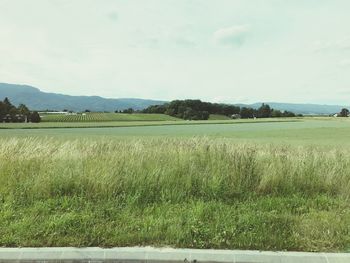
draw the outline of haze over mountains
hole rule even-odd
[[[129,108],[132,108],[136,110],[140,110],[152,105],[161,104],[166,103],[163,101],[128,98],[114,99],[104,98],[97,96],[74,96],[52,93],[43,92],[34,87],[26,85],[19,85],[3,83],[0,83],[0,100],[7,96],[13,104],[16,105],[23,103],[33,110],[50,110],[61,111],[65,109],[75,111],[82,111],[86,110],[97,111],[110,111],[121,110]]]
[[[49,93],[41,91],[37,88],[26,85],[18,85],[14,84],[0,83],[0,99],[8,97],[13,104],[18,105],[22,103],[26,105],[33,110],[51,110],[60,111],[64,109],[75,111],[83,111],[87,109],[93,111],[112,111],[130,108],[137,110],[143,109],[151,105],[162,104],[167,101],[151,100],[128,98],[113,99],[98,97],[100,96],[73,96],[53,93]],[[274,109],[291,111],[300,114],[331,114],[340,112],[341,109],[347,106],[337,105],[303,104],[266,102]],[[255,103],[253,104],[238,104],[238,106],[247,106],[257,108],[261,106],[261,103]]]
[[[263,102],[267,104],[268,104],[274,109],[284,111],[289,111],[293,112],[297,114],[312,115],[328,115],[338,113],[340,112],[342,108],[350,108],[349,106],[335,105],[312,104],[303,104],[289,103],[267,102]],[[261,106],[262,102],[259,103],[249,104],[248,105],[244,104],[238,104],[238,106],[246,106],[251,107],[255,109],[259,108]]]

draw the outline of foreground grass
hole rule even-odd
[[[118,140],[91,140],[17,139],[0,140],[0,246],[123,246],[146,245],[203,248],[323,251],[347,251],[350,247],[350,163],[348,150],[322,150],[312,147],[265,146],[234,144],[227,140],[191,139],[143,139],[122,141]]]

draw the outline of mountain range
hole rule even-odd
[[[48,110],[61,111],[65,109],[73,111],[82,111],[86,110],[95,111],[112,111],[130,108],[137,110],[141,110],[148,107],[148,106],[167,103],[164,101],[129,98],[112,99],[95,96],[75,96],[53,93],[44,92],[34,87],[26,85],[18,85],[14,84],[0,83],[0,101],[7,96],[14,105],[18,105],[22,103],[26,105],[33,110]],[[285,103],[269,102],[265,102],[275,109],[291,111],[298,114],[331,114],[338,113],[343,107],[348,108],[350,107],[339,105],[304,104]],[[256,108],[260,107],[262,103],[249,104],[237,104],[235,105]]]
[[[128,98],[114,99],[104,98],[97,96],[73,96],[53,93],[49,93],[41,91],[37,88],[26,85],[18,85],[14,84],[0,83],[0,101],[7,96],[14,105],[25,104],[29,109],[42,111],[44,110],[61,111],[65,109],[72,111],[82,111],[86,110],[95,111],[107,111],[111,112],[117,110],[121,110],[129,108],[132,108],[136,110],[141,110],[151,105],[164,104],[166,101],[151,100]]]

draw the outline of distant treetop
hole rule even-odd
[[[2,101],[0,101],[0,122],[39,122],[42,120],[37,112],[30,112],[30,111],[26,105],[22,104],[21,104],[17,107],[14,106],[7,97]]]
[[[168,103],[161,105],[154,105],[147,108],[142,112],[147,113],[161,113],[180,118],[188,120],[207,120],[210,114],[216,114],[228,116],[232,118],[259,118],[282,117],[293,117],[297,116],[294,113],[286,111],[283,112],[274,110],[267,104],[262,104],[260,108],[256,109],[249,107],[241,107],[233,105],[221,104],[217,103],[203,102],[200,100],[175,100]]]

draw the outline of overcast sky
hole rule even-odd
[[[224,102],[258,102],[265,101],[325,103],[330,104],[339,103],[349,105],[350,98],[350,0],[29,0],[0,0],[0,82],[27,84],[35,86],[45,91],[77,95],[98,95],[108,97],[131,97],[161,99],[199,98],[207,101]]]

